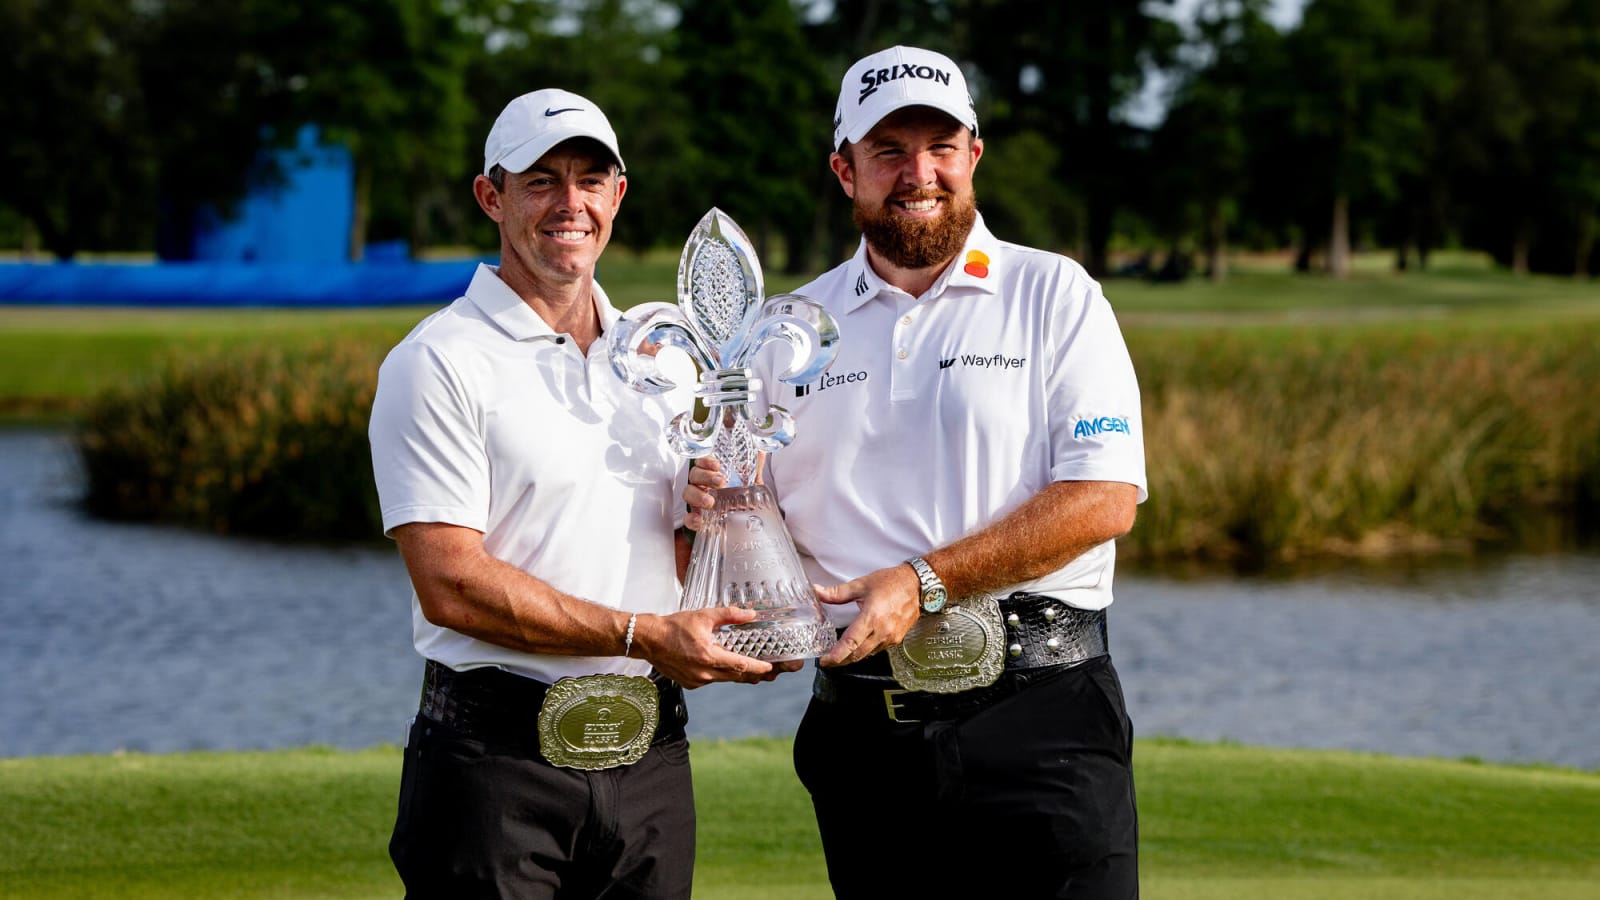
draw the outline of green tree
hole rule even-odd
[[[294,85],[281,74],[275,61],[264,52],[263,14],[270,6],[258,0],[223,5],[201,0],[168,0],[137,19],[127,47],[145,100],[143,122],[155,177],[154,189],[160,205],[159,227],[154,249],[164,259],[192,259],[196,214],[205,207],[229,212],[254,177],[271,180],[279,173],[259,167],[262,147],[279,134],[285,143],[294,133],[286,124]]]
[[[8,87],[0,93],[0,166],[0,202],[18,211],[35,230],[46,249],[64,260],[83,250],[102,250],[146,243],[154,216],[153,172],[141,84],[127,43],[137,16],[127,4],[113,0],[5,0],[0,3],[0,78]]]
[[[1157,135],[1149,179],[1159,186],[1145,212],[1158,222],[1165,216],[1178,216],[1168,230],[1199,230],[1207,274],[1214,280],[1225,278],[1229,228],[1236,223],[1252,172],[1251,133],[1262,124],[1261,74],[1281,69],[1283,37],[1265,17],[1268,0],[1207,0],[1196,10],[1193,36],[1185,47],[1184,64],[1177,73],[1181,80]]]
[[[296,124],[307,122],[319,125],[327,138],[349,147],[355,164],[355,207],[348,256],[355,261],[363,256],[375,188],[424,201],[431,196],[441,161],[460,158],[471,109],[465,94],[467,58],[477,45],[461,14],[472,7],[447,0],[300,0],[294,3],[269,4],[263,15],[262,31],[268,57],[293,92],[288,116]],[[424,231],[420,215],[412,233]]]
[[[1146,176],[1141,148],[1146,135],[1125,121],[1123,111],[1128,100],[1140,90],[1150,68],[1167,66],[1181,36],[1175,24],[1156,13],[1167,4],[1117,0],[1078,4],[1042,4],[1003,0],[959,0],[953,2],[972,61],[982,70],[991,101],[988,134],[997,138],[1029,131],[1044,137],[1060,149],[1055,174],[1082,199],[1085,228],[1084,265],[1097,275],[1108,271],[1110,245],[1118,207]]]
[[[764,259],[777,235],[783,238],[791,260],[805,256],[814,218],[814,181],[809,178],[830,139],[834,91],[830,76],[805,41],[798,8],[786,0],[752,3],[729,0],[683,0],[676,47],[678,93],[690,100],[694,140],[686,171],[692,174],[691,208],[700,212],[714,205],[731,215],[751,236]]]
[[[1586,279],[1596,268],[1596,231],[1600,224],[1600,10],[1590,3],[1572,3],[1563,17],[1569,28],[1570,61],[1573,69],[1570,82],[1575,110],[1568,127],[1554,131],[1558,144],[1554,161],[1553,194],[1563,201],[1560,209],[1569,239],[1573,276]],[[1551,254],[1559,259],[1559,249]]]
[[[1055,171],[1061,154],[1057,144],[1049,137],[1033,131],[1003,134],[985,143],[985,151],[974,177],[975,190],[987,225],[1000,237],[1047,248],[1064,248],[1083,233],[1083,225],[1076,215],[1083,205],[1068,185],[1064,185]]]
[[[1462,201],[1467,238],[1519,273],[1534,270],[1581,272],[1587,269],[1593,241],[1593,219],[1600,196],[1596,158],[1600,107],[1600,49],[1594,5],[1582,0],[1528,0],[1510,5],[1480,0],[1460,10],[1434,8],[1436,23],[1460,13],[1441,48],[1461,80],[1445,111],[1454,142],[1451,188]]]
[[[166,258],[187,258],[197,211],[208,206],[227,210],[242,193],[263,146],[291,141],[303,123],[319,124],[325,136],[350,146],[357,163],[357,214],[350,241],[351,258],[362,256],[374,181],[407,210],[428,199],[461,151],[467,114],[464,73],[475,38],[463,29],[465,0],[344,0],[281,2],[246,0],[228,4],[181,0],[134,4],[105,0],[5,0],[0,6],[0,68],[8,84],[29,86],[0,97],[0,127],[13,137],[1,152],[0,202],[20,211],[52,252],[68,259],[80,249],[155,247]],[[412,214],[412,236],[420,246],[426,217]]]
[[[1428,98],[1443,90],[1445,70],[1425,54],[1425,23],[1418,17],[1397,12],[1388,0],[1317,0],[1306,8],[1301,27],[1288,37],[1288,53],[1298,98],[1289,123],[1308,156],[1304,160],[1308,188],[1328,203],[1328,271],[1337,278],[1349,274],[1352,203],[1368,201],[1377,206],[1394,200],[1402,176],[1420,171],[1424,161],[1420,149],[1428,127],[1425,115]]]

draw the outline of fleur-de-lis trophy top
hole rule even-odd
[[[793,417],[780,405],[769,405],[765,418],[753,422],[749,402],[763,387],[747,367],[766,344],[785,340],[793,350],[792,362],[779,379],[792,385],[813,381],[833,363],[839,334],[835,321],[818,303],[796,294],[781,294],[764,299],[762,271],[753,247],[737,223],[715,207],[703,216],[683,248],[678,271],[678,304],[655,302],[634,307],[614,326],[608,346],[610,362],[616,374],[636,390],[657,394],[675,387],[656,367],[655,353],[667,346],[680,348],[693,359],[701,373],[696,395],[708,406],[709,416],[697,423],[692,410],[679,414],[668,428],[668,439],[675,452],[692,459],[714,453],[731,487],[753,483],[758,453],[786,447],[793,438]]]
[[[749,240],[733,220],[714,207],[697,224],[685,245],[678,269],[678,303],[648,303],[632,308],[612,328],[608,342],[609,359],[616,374],[636,390],[657,395],[676,386],[657,366],[657,353],[670,346],[685,352],[701,370],[695,395],[707,408],[707,416],[697,421],[692,408],[677,415],[666,427],[667,440],[675,452],[690,459],[714,454],[729,486],[718,490],[694,546],[684,586],[684,607],[733,606],[756,610],[758,618],[745,624],[721,626],[716,637],[728,649],[764,660],[802,659],[821,655],[834,643],[834,632],[815,597],[771,491],[756,482],[759,453],[780,450],[794,439],[794,418],[780,405],[768,404],[765,417],[754,419],[749,404],[764,388],[749,367],[764,346],[787,342],[793,356],[779,380],[793,385],[814,381],[832,364],[839,335],[835,320],[816,302],[792,293],[765,298],[760,264]]]

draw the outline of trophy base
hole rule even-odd
[[[826,622],[820,624],[807,622],[757,622],[740,625],[725,626],[718,631],[716,637],[719,644],[730,651],[768,662],[776,662],[808,659],[820,656],[833,647],[836,642],[835,629]]]
[[[758,618],[744,624],[722,626],[715,635],[720,644],[733,652],[771,662],[819,657],[835,644],[835,633],[809,583],[772,493],[760,484],[716,490],[714,508],[708,512],[693,549],[685,581],[684,608],[735,607],[756,611]]]

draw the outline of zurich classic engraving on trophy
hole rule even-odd
[[[656,353],[669,346],[684,351],[701,371],[695,395],[706,407],[706,416],[698,421],[692,409],[677,415],[667,427],[667,439],[674,452],[691,459],[714,454],[728,485],[716,491],[714,507],[703,519],[685,578],[683,607],[739,606],[757,611],[757,620],[720,629],[717,640],[730,650],[770,662],[819,656],[833,645],[836,636],[812,590],[771,491],[755,482],[760,453],[780,450],[794,438],[794,418],[781,406],[769,403],[765,418],[754,420],[749,404],[765,387],[748,366],[765,345],[786,342],[793,355],[780,381],[797,385],[815,380],[833,363],[839,333],[834,319],[816,302],[793,293],[764,297],[762,273],[752,244],[732,219],[714,207],[697,224],[685,245],[678,270],[678,303],[648,303],[632,308],[613,327],[607,347],[614,372],[637,391],[661,394],[674,386],[656,365]]]

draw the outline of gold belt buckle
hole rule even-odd
[[[906,690],[894,689],[885,689],[883,693],[889,719],[897,723],[917,723],[923,721],[919,719],[901,718],[899,713],[902,708],[897,701],[898,697],[911,692]]]
[[[659,719],[659,694],[656,684],[644,677],[604,674],[561,679],[547,691],[538,716],[541,754],[551,765],[588,770],[605,769],[634,763],[643,757],[654,739]]]
[[[997,599],[985,593],[963,598],[942,613],[922,615],[900,643],[888,650],[894,679],[907,690],[946,694],[992,685],[1004,669],[1003,640],[1004,631]]]

